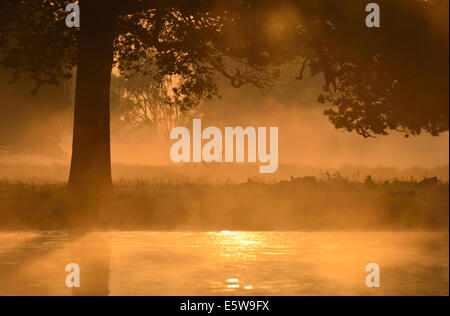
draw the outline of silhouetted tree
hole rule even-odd
[[[184,83],[176,78],[168,77],[160,83],[155,86],[153,72],[150,68],[147,74],[138,73],[129,78],[122,76],[113,75],[111,83],[111,122],[113,130],[117,128],[115,135],[119,136],[123,139],[129,139],[130,134],[138,135],[144,138],[153,137],[158,134],[168,138],[172,129],[178,126],[185,126],[192,123],[192,118],[198,118],[200,114],[198,109],[189,108],[185,108],[185,102],[172,92],[174,88],[178,88]]]
[[[311,37],[313,52],[306,62],[313,73],[323,73],[325,78],[324,93],[318,98],[321,103],[327,102],[333,106],[325,112],[336,128],[357,132],[365,137],[371,137],[375,135],[387,135],[390,130],[403,133],[407,136],[420,134],[424,132],[437,136],[443,132],[448,131],[449,111],[448,103],[449,97],[449,43],[448,26],[449,0],[379,1],[381,8],[381,28],[368,28],[361,26],[360,16],[356,11],[361,9],[365,4],[359,2],[345,1],[329,1],[328,10],[320,10],[323,15],[317,24],[317,35]]]
[[[81,14],[81,29],[70,29],[65,26],[65,6],[69,1],[34,0],[30,1],[2,1],[0,8],[0,66],[14,69],[16,76],[26,72],[39,86],[46,83],[55,84],[71,76],[73,67],[77,67],[73,150],[69,186],[76,191],[108,192],[111,188],[109,109],[111,71],[114,65],[126,76],[145,72],[145,65],[150,62],[157,68],[152,80],[156,86],[171,76],[182,78],[182,85],[173,91],[185,108],[192,108],[202,100],[212,98],[218,94],[214,78],[219,74],[230,80],[233,87],[252,84],[262,91],[268,91],[279,75],[279,67],[284,64],[298,65],[301,79],[308,68],[312,75],[322,74],[325,82],[323,95],[319,97],[319,102],[330,102],[331,108],[326,112],[335,127],[357,132],[366,137],[394,130],[415,135],[423,131],[436,135],[448,129],[448,1],[431,0],[427,1],[379,1],[382,9],[382,27],[369,29],[364,25],[366,1],[358,0],[222,0],[80,0]]]

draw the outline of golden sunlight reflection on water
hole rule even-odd
[[[46,232],[16,233],[0,232],[0,295],[32,294],[47,295],[330,295],[448,295],[449,274],[448,233],[392,232],[234,232],[225,230],[220,232],[123,232],[91,233],[84,236],[72,236],[65,232]],[[65,266],[70,263],[78,263],[82,272],[80,289],[72,290],[65,287]],[[381,267],[381,289],[365,288],[366,265],[373,262]]]

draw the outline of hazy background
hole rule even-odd
[[[427,135],[409,138],[394,133],[390,136],[365,139],[358,135],[336,130],[323,114],[326,106],[318,104],[317,99],[322,87],[322,78],[318,76],[301,81],[293,79],[296,73],[286,68],[280,83],[270,92],[263,95],[250,86],[236,89],[225,83],[220,83],[223,98],[201,105],[196,111],[195,117],[202,118],[203,128],[210,126],[279,126],[279,154],[280,168],[277,176],[284,178],[290,175],[318,175],[325,170],[339,169],[350,176],[360,173],[370,173],[389,178],[413,176],[417,177],[437,175],[444,181],[448,181],[449,143],[449,133],[434,137]],[[63,180],[67,177],[70,159],[71,147],[73,94],[71,84],[58,87],[43,87],[36,96],[31,95],[32,83],[22,79],[12,85],[8,84],[6,72],[1,71],[0,92],[2,96],[0,104],[0,177],[43,178]],[[228,165],[212,168],[204,164],[196,165],[175,166],[170,160],[169,151],[171,143],[167,134],[151,132],[138,134],[124,130],[113,108],[112,115],[112,151],[113,175],[115,179],[123,178],[164,176],[168,174],[227,177],[240,181],[257,173],[257,165],[245,166],[232,166]],[[163,170],[155,166],[164,166]],[[131,166],[139,166],[138,170]]]

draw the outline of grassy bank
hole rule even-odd
[[[100,225],[108,229],[133,230],[292,230],[449,230],[449,201],[448,184],[433,179],[427,183],[416,181],[390,181],[378,182],[368,178],[364,181],[352,181],[346,178],[335,176],[321,179],[311,178],[295,178],[275,183],[262,183],[250,181],[244,184],[188,182],[181,181],[155,182],[146,180],[124,181],[115,184],[115,192],[111,199],[102,204],[99,216]],[[61,183],[36,184],[20,181],[0,180],[0,229],[6,230],[31,229],[48,230],[65,228],[64,220],[67,207],[65,185]]]

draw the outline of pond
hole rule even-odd
[[[229,296],[238,295],[449,295],[449,236],[446,232],[223,232],[97,232],[73,236],[66,232],[0,232],[0,295],[213,295]],[[76,263],[80,268],[80,288],[72,289],[66,287],[66,265]],[[365,266],[375,262],[380,268],[380,288],[366,288],[365,280],[368,274]]]

